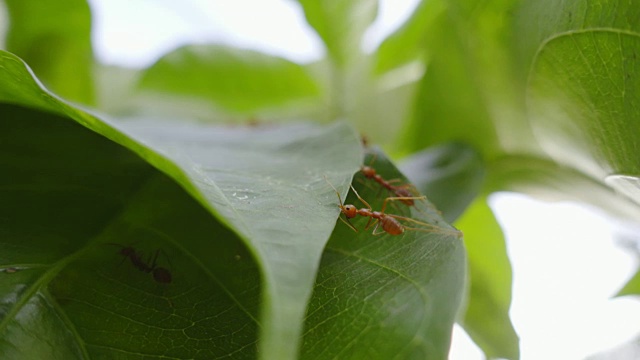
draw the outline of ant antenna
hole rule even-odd
[[[364,200],[355,189],[351,184],[350,187],[355,194],[362,203],[370,210],[372,210],[372,208],[369,203]]]
[[[344,223],[350,227],[350,228],[356,232],[358,232],[358,231],[353,224],[351,224],[348,218],[344,219],[341,214],[344,214],[346,210],[346,206],[345,206],[337,189],[330,183],[328,179],[325,174],[324,176],[325,181],[331,186],[331,187],[335,192],[339,200],[339,206],[341,210],[341,212],[338,218]],[[355,191],[352,187],[350,188],[354,190]]]

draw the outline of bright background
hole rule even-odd
[[[631,298],[611,298],[634,273],[638,261],[615,244],[613,226],[600,214],[574,204],[547,204],[516,194],[497,194],[490,199],[505,232],[514,274],[513,301],[511,311],[512,320],[521,340],[522,360],[553,359],[581,359],[632,339],[640,333],[640,302]],[[91,0],[90,4],[94,13],[94,51],[102,63],[132,67],[144,67],[150,65],[164,53],[182,44],[215,42],[264,51],[299,62],[306,62],[321,58],[323,54],[323,44],[306,24],[301,9],[292,0],[181,0]],[[366,35],[363,48],[370,51],[406,18],[417,4],[417,0],[381,0],[380,16]],[[456,327],[450,356],[452,360],[482,360],[482,354],[461,329]]]

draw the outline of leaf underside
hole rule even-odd
[[[0,211],[3,278],[1,284],[0,358],[16,358],[27,354],[33,358],[91,358],[108,357],[135,358],[144,354],[150,358],[214,358],[235,352],[241,357],[252,357],[256,350],[257,317],[260,287],[258,270],[242,241],[218,222],[171,179],[154,169],[132,152],[65,119],[12,106],[2,105],[1,111],[9,121],[2,121],[2,161],[9,176],[3,177],[0,189],[5,204]],[[158,249],[158,265],[171,271],[174,280],[168,284],[156,282],[151,273],[141,271],[119,253],[123,246],[135,246],[145,262]],[[201,255],[205,253],[216,254],[214,262]]]

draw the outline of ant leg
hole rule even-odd
[[[385,214],[385,216],[392,217],[396,219],[413,223],[419,225],[423,226],[423,228],[415,228],[403,227],[407,230],[411,230],[427,232],[431,232],[450,233],[455,235],[458,237],[462,236],[462,232],[456,229],[449,229],[435,225],[416,220],[411,218],[406,217],[392,214]]]
[[[356,232],[358,232],[358,231],[348,220],[347,218],[346,220],[341,217],[343,216],[339,216],[339,219],[344,223],[350,227],[350,228]]]
[[[393,186],[393,191],[396,196],[405,196],[420,195],[420,191],[412,184],[402,184],[404,185]],[[430,203],[426,195],[423,200],[428,208],[442,215],[442,212],[436,208],[434,204]],[[421,213],[426,214],[416,206],[415,208],[421,212]]]
[[[380,221],[377,221],[376,226],[375,226],[373,231],[372,234],[374,236],[380,235],[386,233],[386,231],[382,230],[384,231],[377,232],[377,230],[380,224]]]
[[[413,200],[422,200],[426,199],[426,196],[420,196],[418,197],[389,197],[384,200],[380,213],[381,212],[383,215],[388,201],[392,201]]]
[[[424,222],[411,218],[393,214],[385,214],[385,216],[393,217],[393,218],[414,223],[420,225],[427,227],[436,228],[440,228],[440,227],[435,225]]]
[[[405,230],[414,231],[433,233],[450,234],[460,238],[464,235],[461,231],[455,229],[435,228],[420,228],[404,227]]]
[[[351,186],[352,191],[353,191],[361,202],[367,206],[367,207],[371,212],[372,210],[372,209],[370,205],[360,196],[353,186]]]
[[[367,224],[364,229],[367,230],[372,225],[371,222],[373,219],[373,217],[369,217],[369,222],[368,220]],[[379,223],[379,220],[376,220],[375,225],[376,223],[376,229]]]
[[[374,189],[370,184],[370,182],[366,181],[361,178],[358,178],[357,181],[364,186],[373,191]]]
[[[155,268],[156,266],[157,259],[160,251],[161,250],[157,249],[153,258],[152,264],[152,268]]]

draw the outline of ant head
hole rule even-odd
[[[366,177],[369,178],[371,178],[375,176],[376,174],[376,170],[373,168],[369,166],[362,166],[361,169],[362,174]]]
[[[355,206],[350,204],[349,204],[342,207],[342,211],[348,219],[356,217],[357,213],[357,210]]]

